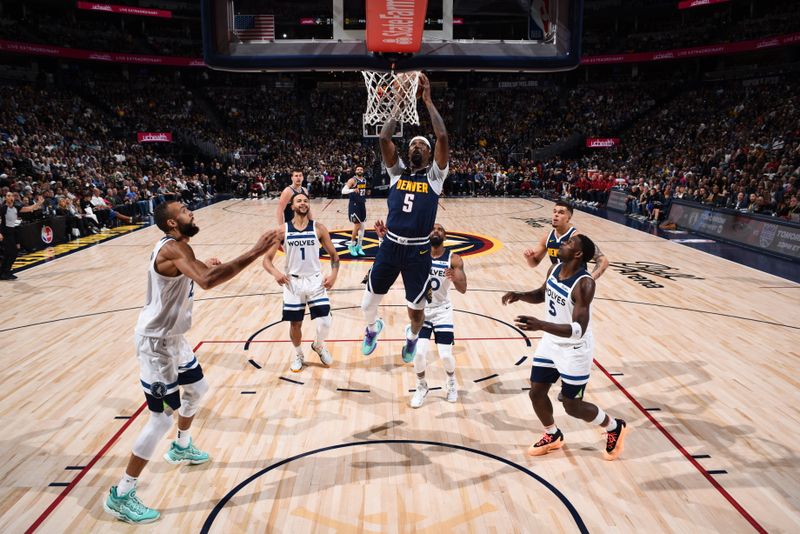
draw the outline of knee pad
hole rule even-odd
[[[440,358],[442,359],[445,370],[449,373],[453,373],[455,369],[455,360],[453,354],[453,345],[449,344],[439,344],[437,346]]]
[[[169,430],[172,426],[173,420],[172,416],[162,412],[150,412],[150,417],[137,438],[132,449],[134,455],[145,460],[150,460],[158,443]]]
[[[332,319],[330,315],[324,315],[326,316],[319,317],[313,320],[314,324],[316,325],[317,341],[322,341],[326,339],[328,335],[332,323]]]
[[[427,363],[426,355],[429,345],[429,339],[419,338],[417,344],[416,349],[416,353],[414,359],[414,369],[416,373],[421,373],[425,371]]]
[[[367,290],[365,290],[362,300],[361,307],[362,310],[368,323],[373,323],[377,319],[378,313],[378,307],[384,295],[374,294]]]
[[[194,416],[199,408],[201,398],[205,395],[209,388],[207,382],[204,378],[196,382],[182,386],[181,397],[181,406],[179,409],[179,414],[184,417],[190,417]]]

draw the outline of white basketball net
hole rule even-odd
[[[390,119],[394,119],[402,123],[419,124],[416,97],[419,84],[419,71],[398,73],[390,72],[362,71],[367,91],[367,107],[364,116],[364,123],[371,125],[382,124]]]

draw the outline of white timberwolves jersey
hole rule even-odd
[[[286,254],[286,275],[307,276],[321,273],[321,265],[319,259],[319,250],[320,246],[314,221],[310,221],[305,229],[297,230],[290,221],[285,224],[285,231],[284,250]]]
[[[161,338],[184,334],[191,326],[193,299],[193,281],[189,278],[182,274],[175,277],[169,277],[159,274],[155,269],[155,261],[161,248],[168,242],[175,239],[171,237],[164,237],[156,245],[151,255],[148,273],[148,286],[145,306],[140,312],[135,332],[141,336]]]
[[[451,268],[451,251],[447,250],[441,257],[432,260],[432,264],[430,274],[430,280],[432,291],[432,301],[427,305],[431,307],[436,307],[450,304],[449,289],[450,291],[451,281],[445,277],[445,269]]]
[[[591,276],[586,269],[582,269],[566,280],[557,280],[563,264],[557,264],[546,281],[545,302],[548,322],[569,324],[573,322],[574,303],[572,299],[572,292],[580,279]],[[568,345],[574,345],[576,340],[551,335],[552,340],[557,344]],[[586,331],[583,335],[583,339],[592,341],[591,318],[591,309]]]

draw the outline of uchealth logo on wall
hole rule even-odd
[[[492,238],[476,234],[448,231],[444,246],[452,252],[457,253],[463,257],[480,255],[493,253],[502,248],[501,242]],[[378,248],[378,236],[373,229],[366,229],[362,247],[366,256],[351,256],[348,251],[352,230],[334,230],[330,232],[331,239],[342,261],[374,261]],[[321,249],[320,258],[328,258],[328,253]]]
[[[152,142],[165,142],[170,143],[174,140],[171,132],[137,132],[137,140],[139,143]]]
[[[53,240],[54,233],[51,227],[45,225],[42,227],[41,234],[41,240],[46,244],[51,244]]]

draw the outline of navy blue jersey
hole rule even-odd
[[[428,237],[436,220],[438,205],[438,200],[443,184],[448,172],[448,168],[440,169],[434,160],[428,169],[422,169],[411,175],[402,175],[404,165],[399,158],[397,164],[387,170],[391,179],[391,184],[387,201],[388,205],[388,214],[386,225],[389,231],[397,235],[408,238],[419,238]]]
[[[351,208],[353,208],[365,206],[366,186],[366,179],[360,179],[356,177],[355,190],[349,194],[349,204]]]
[[[557,256],[560,246],[564,243],[566,243],[575,232],[575,227],[570,227],[568,231],[564,235],[557,237],[555,229],[552,230],[548,236],[546,244],[547,250],[547,254],[550,258],[552,264],[561,263]]]

